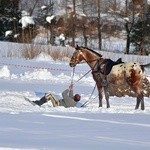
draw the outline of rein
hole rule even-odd
[[[88,102],[88,104],[93,100],[97,97],[97,96],[90,101],[91,98],[95,90],[96,86],[96,83],[94,87],[94,88],[88,100],[84,102],[81,106],[81,107],[85,107],[83,106],[87,105]]]
[[[100,58],[95,59],[90,61],[88,61],[85,59],[86,62],[89,63],[100,60]]]
[[[99,70],[94,70],[97,64],[98,66],[100,63],[100,58],[95,59],[90,61],[86,61],[88,60],[84,57],[85,62],[87,63],[91,63],[95,61],[96,61],[96,62],[92,68],[91,66],[91,69],[80,78],[74,83],[73,83],[73,79],[75,70],[75,66],[73,69],[73,73],[71,81],[71,85],[72,84],[74,84],[78,82],[89,73],[92,71],[92,73],[97,73],[98,71]],[[81,106],[82,107],[83,107],[88,104],[93,100],[96,98],[97,98],[98,94],[95,98],[91,99],[91,98],[95,90],[96,86],[96,83],[94,87],[94,88],[88,100],[84,102]],[[80,63],[81,65],[81,62]]]
[[[75,67],[73,67],[73,72],[72,70],[73,73],[71,79],[71,84],[73,84],[74,73],[75,71]]]
[[[91,69],[87,72],[81,77],[76,81],[75,82],[74,84],[78,82],[89,73],[90,73]],[[72,80],[73,80],[73,79],[72,78]]]
[[[77,83],[78,82],[89,73],[92,71],[93,73],[93,69],[91,69],[80,78],[75,82]],[[75,67],[73,67],[73,74],[71,80],[71,84],[73,84],[73,80],[75,69]],[[97,59],[95,59],[91,61],[87,61],[85,58],[84,56],[84,58],[86,62],[87,63],[88,63],[99,60],[99,58]],[[96,63],[93,68],[95,68],[95,67],[97,63]],[[80,62],[80,64],[81,64],[81,63]]]
[[[87,73],[86,73],[80,78],[76,81],[76,83],[79,82],[82,78],[85,77],[87,74],[90,73],[91,71],[93,72],[93,68],[95,68],[95,67],[97,65],[98,62],[95,63],[94,67],[88,71]],[[73,76],[74,76],[74,71],[75,71],[75,69],[73,70]],[[72,82],[73,82],[73,77],[72,77]],[[92,61],[95,61],[98,60],[98,59]],[[87,61],[85,60],[87,62]],[[75,67],[74,68],[75,68]]]
[[[74,83],[73,83],[73,79],[75,70],[75,66],[73,69],[73,72],[71,80],[71,84],[73,84],[77,83],[78,82],[85,76],[92,71],[90,70],[92,70],[93,73],[93,68],[95,68],[95,67],[98,63],[98,61],[96,60],[100,60],[98,59],[96,59],[89,62],[97,61],[94,66],[92,69],[91,69],[86,73]],[[97,98],[98,95],[90,101],[91,98],[95,90],[96,86],[96,83],[94,87],[94,88],[88,100],[81,105],[81,107],[83,107],[88,104],[93,100],[96,98]],[[86,59],[85,61],[87,62]]]

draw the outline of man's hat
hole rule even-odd
[[[74,99],[76,102],[80,101],[81,97],[79,94],[75,94],[74,97]]]

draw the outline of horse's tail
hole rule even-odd
[[[143,70],[144,72],[145,68],[150,68],[150,63],[144,65],[140,65],[142,70]]]

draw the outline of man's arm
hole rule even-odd
[[[69,97],[73,98],[73,85],[72,83],[69,87]]]
[[[68,96],[69,98],[69,89],[66,89],[66,90],[62,92],[63,99]]]
[[[72,87],[73,89],[72,84],[71,87],[70,85],[68,89],[67,89],[62,93],[63,99],[67,107],[72,107],[76,106],[76,103],[73,98],[73,91]]]

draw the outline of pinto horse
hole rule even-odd
[[[119,59],[115,62],[109,59],[106,59],[102,58],[102,55],[92,50],[85,47],[81,47],[77,46],[75,52],[74,52],[70,61],[70,67],[74,67],[82,61],[85,61],[90,67],[92,71],[93,78],[95,81],[97,86],[99,97],[99,107],[102,107],[102,99],[103,97],[102,92],[104,88],[104,93],[106,101],[107,107],[108,108],[110,107],[109,100],[109,87],[112,86],[117,86],[119,89],[119,86],[124,86],[122,85],[126,84],[135,92],[137,100],[136,104],[135,109],[138,109],[141,102],[141,110],[145,110],[144,101],[144,97],[142,81],[144,77],[143,71],[144,72],[144,67],[150,67],[150,63],[145,65],[141,65],[137,63],[133,62],[125,63],[121,61],[121,58]]]

